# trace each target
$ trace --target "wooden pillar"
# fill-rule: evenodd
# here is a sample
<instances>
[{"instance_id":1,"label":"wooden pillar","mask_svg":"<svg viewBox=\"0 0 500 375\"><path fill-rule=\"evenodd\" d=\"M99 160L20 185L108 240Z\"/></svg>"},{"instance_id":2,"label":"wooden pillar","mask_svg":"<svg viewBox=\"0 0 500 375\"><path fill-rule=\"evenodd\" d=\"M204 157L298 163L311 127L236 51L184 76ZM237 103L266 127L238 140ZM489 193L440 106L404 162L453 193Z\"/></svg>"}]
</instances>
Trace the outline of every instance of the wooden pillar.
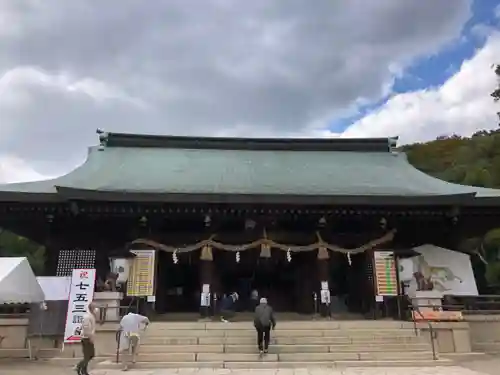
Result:
<instances>
[{"instance_id":1,"label":"wooden pillar","mask_svg":"<svg viewBox=\"0 0 500 375\"><path fill-rule=\"evenodd\" d=\"M329 298L327 302L321 300L322 283L327 281L328 285L328 293L330 293L329 276L329 254L327 249L323 247L319 247L317 254L317 273L318 283L317 302L321 316L328 316L330 312L330 305Z\"/></svg>"},{"instance_id":2,"label":"wooden pillar","mask_svg":"<svg viewBox=\"0 0 500 375\"><path fill-rule=\"evenodd\" d=\"M56 226L57 222L54 222L54 218L48 217L45 228L45 239L43 243L45 247L45 259L44 276L57 276L57 269L59 260L59 256L60 250L67 249L69 248L67 244L68 240L68 235L64 233L63 234L61 230L57 230Z\"/></svg>"},{"instance_id":3,"label":"wooden pillar","mask_svg":"<svg viewBox=\"0 0 500 375\"><path fill-rule=\"evenodd\" d=\"M201 318L207 318L211 315L210 312L213 305L214 279L214 269L212 248L210 246L206 246L201 249L199 269L200 281L200 312ZM210 294L208 298L208 302L202 303L201 297L207 292L203 287L208 285L209 290L208 291Z\"/></svg>"},{"instance_id":4,"label":"wooden pillar","mask_svg":"<svg viewBox=\"0 0 500 375\"><path fill-rule=\"evenodd\" d=\"M317 254L312 252L307 254L307 261L303 263L299 266L299 276L298 285L300 289L298 297L298 301L297 312L305 314L312 314L316 312L314 310L315 306L313 297L314 293L318 294L318 281L310 276L317 273Z\"/></svg>"}]
</instances>

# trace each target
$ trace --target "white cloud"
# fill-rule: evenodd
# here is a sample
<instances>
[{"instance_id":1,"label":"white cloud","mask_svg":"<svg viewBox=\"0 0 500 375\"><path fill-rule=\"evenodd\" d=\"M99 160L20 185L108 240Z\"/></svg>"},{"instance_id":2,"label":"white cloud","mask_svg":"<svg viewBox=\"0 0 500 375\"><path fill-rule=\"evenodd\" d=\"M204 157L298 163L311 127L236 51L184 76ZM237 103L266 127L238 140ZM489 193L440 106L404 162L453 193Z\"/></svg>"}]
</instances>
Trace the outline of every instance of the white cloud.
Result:
<instances>
[{"instance_id":1,"label":"white cloud","mask_svg":"<svg viewBox=\"0 0 500 375\"><path fill-rule=\"evenodd\" d=\"M224 0L206 0L198 3L194 13L191 2L184 0L138 2L134 0L88 0L83 2L52 0L0 0L0 153L29 164L38 173L56 175L70 170L85 157L86 147L96 141L94 130L98 127L108 131L182 135L293 136L330 136L327 128L333 119L355 114L359 105L372 103L391 93L394 78L417 60L437 53L460 38L465 23L470 19L472 0L455 0L453 8L449 6L449 0L419 1L381 0L374 1L358 0L345 1L315 0L313 7L308 0L255 1L242 3Z\"/></svg>"},{"instance_id":2,"label":"white cloud","mask_svg":"<svg viewBox=\"0 0 500 375\"><path fill-rule=\"evenodd\" d=\"M484 47L477 51L474 57L464 62L458 72L441 86L392 96L386 104L376 111L366 116L349 127L342 133L342 137L393 136L400 135L400 143L405 143L429 140L441 135L456 134L467 136L481 129L492 129L498 127L498 119L496 114L500 109L493 101L490 95L497 83L491 65L500 62L500 33L494 33L487 40Z\"/></svg>"},{"instance_id":3,"label":"white cloud","mask_svg":"<svg viewBox=\"0 0 500 375\"><path fill-rule=\"evenodd\" d=\"M141 106L145 105L139 100L131 97L118 88L104 82L89 77L77 79L65 73L51 74L35 67L27 66L17 67L7 71L0 76L0 105L18 105L22 103L16 103L16 97L12 97L17 94L17 100L21 99L20 94L27 93L35 86L41 87L45 89L51 89L69 94L71 93L85 95L89 98L97 102L102 102L108 100L118 100Z\"/></svg>"},{"instance_id":4,"label":"white cloud","mask_svg":"<svg viewBox=\"0 0 500 375\"><path fill-rule=\"evenodd\" d=\"M496 18L500 19L500 4L496 6L494 12Z\"/></svg>"},{"instance_id":5,"label":"white cloud","mask_svg":"<svg viewBox=\"0 0 500 375\"><path fill-rule=\"evenodd\" d=\"M47 179L51 177L40 174L30 167L27 163L20 159L14 157L8 156L0 156L0 183L7 183L24 182L40 180Z\"/></svg>"}]
</instances>

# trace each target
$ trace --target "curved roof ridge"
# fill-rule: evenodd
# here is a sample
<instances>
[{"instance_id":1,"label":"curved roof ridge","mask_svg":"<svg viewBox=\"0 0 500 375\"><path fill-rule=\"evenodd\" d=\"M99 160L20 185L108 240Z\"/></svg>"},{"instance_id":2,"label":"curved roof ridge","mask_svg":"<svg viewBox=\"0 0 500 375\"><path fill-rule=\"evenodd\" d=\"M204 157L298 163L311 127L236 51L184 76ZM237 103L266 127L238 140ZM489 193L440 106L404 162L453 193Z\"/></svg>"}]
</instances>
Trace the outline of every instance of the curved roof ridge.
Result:
<instances>
[{"instance_id":1,"label":"curved roof ridge","mask_svg":"<svg viewBox=\"0 0 500 375\"><path fill-rule=\"evenodd\" d=\"M108 133L98 130L101 148L112 147L167 148L192 149L242 150L265 151L342 151L365 152L390 152L395 146L398 137L372 138L260 138L222 137L203 137L122 133Z\"/></svg>"}]
</instances>

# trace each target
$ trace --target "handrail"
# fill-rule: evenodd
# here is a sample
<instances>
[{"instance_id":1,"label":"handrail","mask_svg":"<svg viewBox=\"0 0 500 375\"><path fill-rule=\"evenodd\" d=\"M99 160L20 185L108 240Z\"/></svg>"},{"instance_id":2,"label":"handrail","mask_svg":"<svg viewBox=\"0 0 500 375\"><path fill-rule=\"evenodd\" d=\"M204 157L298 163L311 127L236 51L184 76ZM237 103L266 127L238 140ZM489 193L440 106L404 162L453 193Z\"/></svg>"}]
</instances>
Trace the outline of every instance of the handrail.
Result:
<instances>
[{"instance_id":1,"label":"handrail","mask_svg":"<svg viewBox=\"0 0 500 375\"><path fill-rule=\"evenodd\" d=\"M426 319L420 310L418 306L414 306L409 298L410 303L410 307L411 311L415 311L421 317L423 322L427 323L428 326L431 339L431 343L433 360L437 360L438 359L435 346L435 337L436 339L435 331L430 320ZM417 323L415 319L414 314L412 314L412 318L414 325L414 327L415 335L418 336L417 331Z\"/></svg>"}]
</instances>

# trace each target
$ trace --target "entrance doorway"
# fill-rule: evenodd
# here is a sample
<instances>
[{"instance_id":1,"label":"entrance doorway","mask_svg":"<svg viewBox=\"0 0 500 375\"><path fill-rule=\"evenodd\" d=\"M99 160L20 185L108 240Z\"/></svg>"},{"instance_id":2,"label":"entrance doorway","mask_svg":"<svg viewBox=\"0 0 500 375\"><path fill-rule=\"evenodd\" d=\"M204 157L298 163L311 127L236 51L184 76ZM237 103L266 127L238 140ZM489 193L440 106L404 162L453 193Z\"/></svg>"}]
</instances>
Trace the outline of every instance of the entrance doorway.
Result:
<instances>
[{"instance_id":1,"label":"entrance doorway","mask_svg":"<svg viewBox=\"0 0 500 375\"><path fill-rule=\"evenodd\" d=\"M374 300L373 289L373 279L371 273L371 259L369 255L365 253L351 255L351 264L345 254L333 252L330 258L330 273L331 293L334 298L332 300L332 309L338 312L365 313L370 310Z\"/></svg>"},{"instance_id":2,"label":"entrance doorway","mask_svg":"<svg viewBox=\"0 0 500 375\"><path fill-rule=\"evenodd\" d=\"M291 262L287 260L286 252L278 250L272 250L272 258L261 258L258 252L248 251L240 253L240 262L236 263L234 254L227 252L220 254L216 257L216 267L220 282L221 293L226 294L237 292L240 296L237 306L237 311L251 311L254 307L254 303L251 299L252 290L257 290L259 297L266 297L276 312L291 312L308 313L313 309L312 300L312 287L309 263L310 254L306 252L293 254Z\"/></svg>"},{"instance_id":3,"label":"entrance doorway","mask_svg":"<svg viewBox=\"0 0 500 375\"><path fill-rule=\"evenodd\" d=\"M177 312L199 312L199 307L200 285L198 263L198 257L189 255L189 253L184 256L178 258L179 262L175 265L172 261L171 254L160 251L158 255L156 286L156 298L155 309L158 314Z\"/></svg>"}]
</instances>

